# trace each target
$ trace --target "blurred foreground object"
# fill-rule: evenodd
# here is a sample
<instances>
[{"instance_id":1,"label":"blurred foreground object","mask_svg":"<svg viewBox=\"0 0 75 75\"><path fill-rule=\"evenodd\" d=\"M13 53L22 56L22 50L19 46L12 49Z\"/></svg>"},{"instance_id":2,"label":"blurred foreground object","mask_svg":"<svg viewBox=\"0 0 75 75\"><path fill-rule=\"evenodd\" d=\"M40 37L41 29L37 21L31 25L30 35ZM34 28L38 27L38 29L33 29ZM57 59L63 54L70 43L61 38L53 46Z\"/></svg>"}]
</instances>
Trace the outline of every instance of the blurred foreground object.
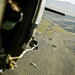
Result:
<instances>
[{"instance_id":1,"label":"blurred foreground object","mask_svg":"<svg viewBox=\"0 0 75 75\"><path fill-rule=\"evenodd\" d=\"M6 0L0 0L0 27L1 29L1 24L3 17L3 15L6 3Z\"/></svg>"}]
</instances>

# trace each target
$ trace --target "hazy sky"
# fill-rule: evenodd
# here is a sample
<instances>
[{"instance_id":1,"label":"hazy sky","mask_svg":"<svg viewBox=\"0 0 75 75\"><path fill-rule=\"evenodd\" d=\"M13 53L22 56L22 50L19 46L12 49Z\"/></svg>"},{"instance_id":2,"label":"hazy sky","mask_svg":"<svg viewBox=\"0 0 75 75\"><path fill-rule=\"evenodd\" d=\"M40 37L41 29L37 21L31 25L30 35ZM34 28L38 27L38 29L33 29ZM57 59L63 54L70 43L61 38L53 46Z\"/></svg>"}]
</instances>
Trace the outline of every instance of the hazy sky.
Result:
<instances>
[{"instance_id":1,"label":"hazy sky","mask_svg":"<svg viewBox=\"0 0 75 75\"><path fill-rule=\"evenodd\" d=\"M59 11L64 13L68 15L75 16L75 0L47 0L46 5L46 6Z\"/></svg>"},{"instance_id":2,"label":"hazy sky","mask_svg":"<svg viewBox=\"0 0 75 75\"><path fill-rule=\"evenodd\" d=\"M54 0L56 1L60 1L69 2L73 4L75 4L75 0Z\"/></svg>"}]
</instances>

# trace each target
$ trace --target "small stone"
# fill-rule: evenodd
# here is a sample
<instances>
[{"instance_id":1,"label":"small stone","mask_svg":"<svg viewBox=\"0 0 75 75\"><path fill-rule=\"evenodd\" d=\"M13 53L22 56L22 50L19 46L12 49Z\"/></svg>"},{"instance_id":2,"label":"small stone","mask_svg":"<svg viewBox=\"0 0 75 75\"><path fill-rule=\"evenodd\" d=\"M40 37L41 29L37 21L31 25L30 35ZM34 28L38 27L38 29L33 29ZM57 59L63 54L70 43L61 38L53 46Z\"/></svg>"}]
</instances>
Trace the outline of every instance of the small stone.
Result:
<instances>
[{"instance_id":1,"label":"small stone","mask_svg":"<svg viewBox=\"0 0 75 75\"><path fill-rule=\"evenodd\" d=\"M31 63L28 65L31 65L35 67L36 69L37 67L38 66L34 63Z\"/></svg>"}]
</instances>

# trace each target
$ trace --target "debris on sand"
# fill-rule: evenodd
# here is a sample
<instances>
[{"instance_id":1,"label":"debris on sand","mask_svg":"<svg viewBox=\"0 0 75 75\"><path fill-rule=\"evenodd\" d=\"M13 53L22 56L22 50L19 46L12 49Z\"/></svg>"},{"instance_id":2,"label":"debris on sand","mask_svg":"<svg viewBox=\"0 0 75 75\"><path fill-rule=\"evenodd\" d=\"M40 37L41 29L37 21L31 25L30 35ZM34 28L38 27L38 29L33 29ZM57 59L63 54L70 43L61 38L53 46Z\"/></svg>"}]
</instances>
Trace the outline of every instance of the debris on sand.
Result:
<instances>
[{"instance_id":1,"label":"debris on sand","mask_svg":"<svg viewBox=\"0 0 75 75\"><path fill-rule=\"evenodd\" d=\"M49 38L49 40L52 40L52 38Z\"/></svg>"},{"instance_id":2,"label":"debris on sand","mask_svg":"<svg viewBox=\"0 0 75 75\"><path fill-rule=\"evenodd\" d=\"M52 44L51 46L55 48L58 46Z\"/></svg>"},{"instance_id":3,"label":"debris on sand","mask_svg":"<svg viewBox=\"0 0 75 75\"><path fill-rule=\"evenodd\" d=\"M35 67L36 69L37 67L38 66L34 63L31 63L28 65L31 65Z\"/></svg>"}]
</instances>

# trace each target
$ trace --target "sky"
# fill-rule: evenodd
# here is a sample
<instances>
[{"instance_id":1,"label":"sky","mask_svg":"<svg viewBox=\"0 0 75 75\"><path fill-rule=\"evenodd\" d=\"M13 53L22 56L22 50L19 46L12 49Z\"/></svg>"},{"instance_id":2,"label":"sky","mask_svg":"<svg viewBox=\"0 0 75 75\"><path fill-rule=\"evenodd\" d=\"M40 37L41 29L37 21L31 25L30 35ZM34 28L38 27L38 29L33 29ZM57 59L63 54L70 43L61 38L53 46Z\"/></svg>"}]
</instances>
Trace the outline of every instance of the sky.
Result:
<instances>
[{"instance_id":1,"label":"sky","mask_svg":"<svg viewBox=\"0 0 75 75\"><path fill-rule=\"evenodd\" d=\"M56 1L60 1L69 2L73 4L75 4L75 0L54 0Z\"/></svg>"},{"instance_id":2,"label":"sky","mask_svg":"<svg viewBox=\"0 0 75 75\"><path fill-rule=\"evenodd\" d=\"M75 0L46 0L46 6L48 7L56 10L64 13L68 15L73 16L75 17Z\"/></svg>"}]
</instances>

